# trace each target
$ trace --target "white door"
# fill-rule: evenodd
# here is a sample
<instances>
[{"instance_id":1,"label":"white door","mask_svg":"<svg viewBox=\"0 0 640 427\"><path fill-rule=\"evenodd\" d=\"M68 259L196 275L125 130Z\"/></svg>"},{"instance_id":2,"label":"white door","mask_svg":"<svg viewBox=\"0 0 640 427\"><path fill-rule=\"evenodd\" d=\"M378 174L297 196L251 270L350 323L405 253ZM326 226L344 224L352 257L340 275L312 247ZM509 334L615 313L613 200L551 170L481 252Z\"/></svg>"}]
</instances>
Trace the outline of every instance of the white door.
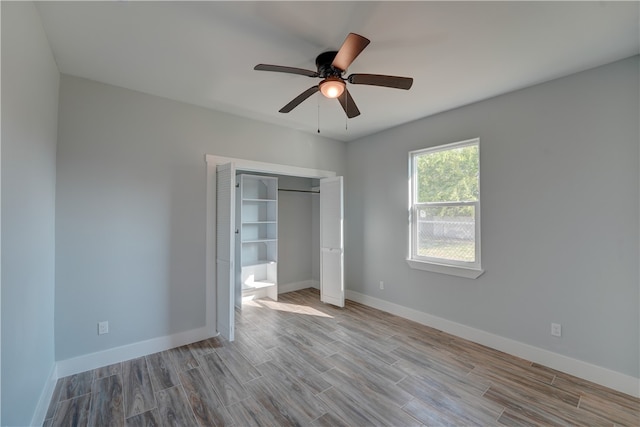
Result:
<instances>
[{"instance_id":1,"label":"white door","mask_svg":"<svg viewBox=\"0 0 640 427\"><path fill-rule=\"evenodd\" d=\"M216 297L217 329L221 336L230 341L234 341L234 293L235 273L234 269L235 247L235 167L233 162L217 166L216 178Z\"/></svg>"},{"instance_id":2,"label":"white door","mask_svg":"<svg viewBox=\"0 0 640 427\"><path fill-rule=\"evenodd\" d=\"M321 252L320 281L321 301L344 308L344 271L343 266L344 262L343 227L343 177L320 179L320 240Z\"/></svg>"}]
</instances>

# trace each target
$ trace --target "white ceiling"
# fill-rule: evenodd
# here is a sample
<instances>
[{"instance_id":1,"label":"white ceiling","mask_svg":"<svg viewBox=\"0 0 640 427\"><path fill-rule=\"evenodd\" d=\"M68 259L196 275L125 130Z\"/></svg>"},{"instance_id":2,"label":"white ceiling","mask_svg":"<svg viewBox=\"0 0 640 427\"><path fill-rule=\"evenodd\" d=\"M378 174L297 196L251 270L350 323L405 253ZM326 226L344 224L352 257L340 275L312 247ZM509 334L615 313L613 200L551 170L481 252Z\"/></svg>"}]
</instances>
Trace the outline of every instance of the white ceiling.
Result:
<instances>
[{"instance_id":1,"label":"white ceiling","mask_svg":"<svg viewBox=\"0 0 640 427\"><path fill-rule=\"evenodd\" d=\"M316 132L319 122L322 136L349 141L420 118L531 85L618 60L639 53L639 2L630 2L212 2L117 2L44 2L38 4L44 26L61 72L308 132ZM349 31L368 37L372 42L349 68L348 73L388 74L414 77L414 86L408 91L360 85L348 87L362 114L347 121L339 102L314 95L288 114L277 113L282 106L320 80L297 75L252 70L260 62L315 70L315 57L321 52L338 49Z\"/></svg>"}]
</instances>

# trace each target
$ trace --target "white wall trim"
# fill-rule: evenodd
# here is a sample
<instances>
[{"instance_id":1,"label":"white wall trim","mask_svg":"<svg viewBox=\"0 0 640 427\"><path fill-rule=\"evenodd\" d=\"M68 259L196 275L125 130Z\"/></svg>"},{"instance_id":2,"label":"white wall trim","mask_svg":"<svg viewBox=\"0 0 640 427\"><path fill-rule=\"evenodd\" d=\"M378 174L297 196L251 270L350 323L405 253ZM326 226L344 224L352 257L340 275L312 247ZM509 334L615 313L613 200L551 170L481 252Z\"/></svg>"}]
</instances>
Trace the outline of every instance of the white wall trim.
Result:
<instances>
[{"instance_id":1,"label":"white wall trim","mask_svg":"<svg viewBox=\"0 0 640 427\"><path fill-rule=\"evenodd\" d=\"M308 168L279 164L270 163L243 159L218 156L207 154L204 161L215 165L229 163L234 163L237 170L241 170L251 172L267 173L309 178L321 178L336 177L335 171L330 171Z\"/></svg>"},{"instance_id":2,"label":"white wall trim","mask_svg":"<svg viewBox=\"0 0 640 427\"><path fill-rule=\"evenodd\" d=\"M56 364L53 364L42 391L33 415L30 425L37 426L43 425L48 409L52 397L54 392L58 377L57 368Z\"/></svg>"},{"instance_id":3,"label":"white wall trim","mask_svg":"<svg viewBox=\"0 0 640 427\"><path fill-rule=\"evenodd\" d=\"M186 331L168 336L159 337L135 343L109 349L59 361L57 363L57 374L60 378L120 362L155 353L210 338L219 334L213 332L208 326L200 328Z\"/></svg>"},{"instance_id":4,"label":"white wall trim","mask_svg":"<svg viewBox=\"0 0 640 427\"><path fill-rule=\"evenodd\" d=\"M310 288L314 288L319 289L319 281L313 280L304 280L306 281L295 282L284 284L278 284L278 293L280 294Z\"/></svg>"},{"instance_id":5,"label":"white wall trim","mask_svg":"<svg viewBox=\"0 0 640 427\"><path fill-rule=\"evenodd\" d=\"M353 291L346 290L346 298L359 303L397 315L416 322L448 333L507 353L610 388L635 397L640 397L640 379L589 363L494 334L413 309Z\"/></svg>"},{"instance_id":6,"label":"white wall trim","mask_svg":"<svg viewBox=\"0 0 640 427\"><path fill-rule=\"evenodd\" d=\"M206 300L205 307L205 311L206 325L212 333L218 331L217 326L216 295L216 226L214 213L216 212L216 163L207 158L206 169L206 220L205 234L206 238L205 257L205 296Z\"/></svg>"}]
</instances>

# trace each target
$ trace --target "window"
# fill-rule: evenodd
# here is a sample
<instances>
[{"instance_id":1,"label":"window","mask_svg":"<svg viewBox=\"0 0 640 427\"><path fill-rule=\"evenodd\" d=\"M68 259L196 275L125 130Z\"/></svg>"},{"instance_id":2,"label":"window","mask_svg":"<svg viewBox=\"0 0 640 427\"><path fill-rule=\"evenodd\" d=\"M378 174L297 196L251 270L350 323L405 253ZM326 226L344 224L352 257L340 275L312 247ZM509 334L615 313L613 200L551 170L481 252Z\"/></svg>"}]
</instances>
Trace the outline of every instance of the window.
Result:
<instances>
[{"instance_id":1,"label":"window","mask_svg":"<svg viewBox=\"0 0 640 427\"><path fill-rule=\"evenodd\" d=\"M472 278L478 277L482 272L480 258L480 196L479 139L469 140L411 152L409 153L410 183L410 242L408 264L414 268Z\"/></svg>"}]
</instances>

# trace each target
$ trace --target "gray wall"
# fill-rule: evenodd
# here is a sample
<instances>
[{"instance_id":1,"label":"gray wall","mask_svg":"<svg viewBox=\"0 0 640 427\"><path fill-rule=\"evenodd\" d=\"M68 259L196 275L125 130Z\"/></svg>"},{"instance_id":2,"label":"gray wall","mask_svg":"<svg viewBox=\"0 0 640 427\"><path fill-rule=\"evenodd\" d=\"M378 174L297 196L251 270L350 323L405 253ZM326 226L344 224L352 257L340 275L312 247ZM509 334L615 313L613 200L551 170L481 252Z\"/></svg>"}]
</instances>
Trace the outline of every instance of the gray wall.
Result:
<instances>
[{"instance_id":1,"label":"gray wall","mask_svg":"<svg viewBox=\"0 0 640 427\"><path fill-rule=\"evenodd\" d=\"M345 173L346 149L344 143L124 89L63 75L60 88L57 198L56 213L56 356L59 360L205 326L205 216L206 178L205 153L334 171ZM110 334L98 336L95 327L100 320L110 321Z\"/></svg>"},{"instance_id":2,"label":"gray wall","mask_svg":"<svg viewBox=\"0 0 640 427\"><path fill-rule=\"evenodd\" d=\"M637 377L639 373L639 292L638 288L639 230L639 90L638 56L629 59L505 95L431 117L348 144L346 272L348 289ZM485 274L474 280L410 269L405 261L407 250L407 151L472 138L480 137L482 238L482 257ZM550 322L562 323L563 333L561 340L550 336ZM379 280L385 280L385 290L378 290Z\"/></svg>"},{"instance_id":3,"label":"gray wall","mask_svg":"<svg viewBox=\"0 0 640 427\"><path fill-rule=\"evenodd\" d=\"M54 365L54 241L57 120L59 75L36 8L32 3L2 2L2 113L1 192L2 214L1 260L2 390L2 425L30 425L36 406Z\"/></svg>"},{"instance_id":4,"label":"gray wall","mask_svg":"<svg viewBox=\"0 0 640 427\"><path fill-rule=\"evenodd\" d=\"M283 285L311 280L313 259L312 236L313 229L312 200L315 196L310 193L278 191L278 284ZM284 177L279 177L279 188L286 189L311 190L311 180L307 178Z\"/></svg>"}]
</instances>

